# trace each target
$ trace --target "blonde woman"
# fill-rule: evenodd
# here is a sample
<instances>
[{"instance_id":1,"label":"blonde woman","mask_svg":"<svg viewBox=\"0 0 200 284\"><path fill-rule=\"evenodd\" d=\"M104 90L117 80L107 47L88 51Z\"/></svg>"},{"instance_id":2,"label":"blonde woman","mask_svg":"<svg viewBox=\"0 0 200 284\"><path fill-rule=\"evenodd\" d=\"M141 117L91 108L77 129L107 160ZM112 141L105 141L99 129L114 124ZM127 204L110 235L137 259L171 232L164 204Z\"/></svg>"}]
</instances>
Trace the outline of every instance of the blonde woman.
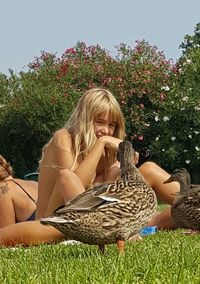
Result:
<instances>
[{"instance_id":1,"label":"blonde woman","mask_svg":"<svg viewBox=\"0 0 200 284\"><path fill-rule=\"evenodd\" d=\"M96 88L88 90L84 93L66 125L61 129L55 132L52 138L44 148L40 165L37 210L37 218L48 216L60 205L98 183L115 180L120 173L119 164L116 160L116 151L120 142L124 139L125 135L124 119L119 105L114 96L107 90L100 88ZM8 226L7 228L0 230L0 244L5 246L21 244L24 245L34 245L49 242L58 242L63 240L63 235L53 227L40 225L40 220ZM174 198L172 194L179 190L178 184L162 184L169 176L166 172L154 163L148 162L142 165L139 169L149 183L154 189L158 197L170 204ZM171 220L170 211L168 210L157 216L149 223L152 225L159 225L159 227L171 226Z\"/></svg>"},{"instance_id":2,"label":"blonde woman","mask_svg":"<svg viewBox=\"0 0 200 284\"><path fill-rule=\"evenodd\" d=\"M0 228L16 223L33 220L35 220L36 203L38 191L38 183L34 181L27 181L20 179L14 178L13 169L3 156L0 155Z\"/></svg>"}]
</instances>

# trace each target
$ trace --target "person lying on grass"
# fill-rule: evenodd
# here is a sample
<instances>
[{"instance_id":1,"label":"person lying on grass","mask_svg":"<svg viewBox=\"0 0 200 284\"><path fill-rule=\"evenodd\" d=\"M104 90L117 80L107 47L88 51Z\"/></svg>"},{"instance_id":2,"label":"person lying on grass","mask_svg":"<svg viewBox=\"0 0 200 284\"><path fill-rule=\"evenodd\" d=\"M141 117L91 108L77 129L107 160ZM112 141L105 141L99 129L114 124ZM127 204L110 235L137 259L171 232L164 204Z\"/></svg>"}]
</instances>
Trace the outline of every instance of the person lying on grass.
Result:
<instances>
[{"instance_id":1,"label":"person lying on grass","mask_svg":"<svg viewBox=\"0 0 200 284\"><path fill-rule=\"evenodd\" d=\"M26 221L35 220L36 204L37 197L38 193L38 183L35 181L31 181L14 178L13 170L11 166L4 157L0 154L0 228L13 224Z\"/></svg>"}]
</instances>

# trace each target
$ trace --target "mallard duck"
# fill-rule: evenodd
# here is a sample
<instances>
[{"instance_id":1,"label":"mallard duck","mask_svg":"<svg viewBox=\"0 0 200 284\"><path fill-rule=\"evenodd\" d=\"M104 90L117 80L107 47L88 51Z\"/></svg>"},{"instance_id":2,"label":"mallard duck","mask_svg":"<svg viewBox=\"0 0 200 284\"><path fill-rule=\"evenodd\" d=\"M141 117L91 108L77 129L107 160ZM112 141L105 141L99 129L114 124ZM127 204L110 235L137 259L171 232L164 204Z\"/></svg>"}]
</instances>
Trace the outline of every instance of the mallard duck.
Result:
<instances>
[{"instance_id":1,"label":"mallard duck","mask_svg":"<svg viewBox=\"0 0 200 284\"><path fill-rule=\"evenodd\" d=\"M186 168L178 168L180 169L175 169L170 176L164 183L169 183L175 181L177 181L180 185L180 190L179 194L182 195L188 195L190 189L191 183L190 173L188 172Z\"/></svg>"},{"instance_id":2,"label":"mallard duck","mask_svg":"<svg viewBox=\"0 0 200 284\"><path fill-rule=\"evenodd\" d=\"M169 179L164 182L166 183L170 183L168 182L176 181L180 183L180 191L174 201L171 207L171 211L172 217L175 223L178 227L191 229L195 231L199 231L200 229L200 186L198 185L191 185L190 182L190 173L184 168L180 168L182 169L178 169L174 170Z\"/></svg>"},{"instance_id":3,"label":"mallard duck","mask_svg":"<svg viewBox=\"0 0 200 284\"><path fill-rule=\"evenodd\" d=\"M132 147L132 144L128 141L122 141L119 145L117 156L120 162L121 174L121 178L114 182L106 182L96 186L69 201L62 207L55 211L54 215L50 217L41 219L41 223L47 225L51 225L63 233L67 239L73 239L88 244L97 244L103 253L106 244L117 243L119 252L124 252L124 242L140 231L149 220L155 212L157 203L157 199L153 189L149 186L136 167L133 162L133 157L136 157L136 153Z\"/></svg>"}]
</instances>

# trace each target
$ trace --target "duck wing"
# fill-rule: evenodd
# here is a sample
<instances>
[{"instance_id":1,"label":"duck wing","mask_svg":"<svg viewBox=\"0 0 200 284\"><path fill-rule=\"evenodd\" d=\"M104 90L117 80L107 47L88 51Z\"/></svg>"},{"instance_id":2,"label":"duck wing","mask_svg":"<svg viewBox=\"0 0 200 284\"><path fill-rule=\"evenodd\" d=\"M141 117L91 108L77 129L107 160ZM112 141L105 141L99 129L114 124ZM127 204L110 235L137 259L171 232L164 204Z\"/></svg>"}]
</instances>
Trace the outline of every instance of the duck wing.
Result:
<instances>
[{"instance_id":1,"label":"duck wing","mask_svg":"<svg viewBox=\"0 0 200 284\"><path fill-rule=\"evenodd\" d=\"M62 214L73 211L91 211L98 207L102 206L103 205L108 205L112 203L120 202L120 198L119 195L112 191L113 187L117 187L116 182L107 182L96 186L93 188L82 193L76 197L70 200L65 204L57 209L54 213L57 214Z\"/></svg>"}]
</instances>

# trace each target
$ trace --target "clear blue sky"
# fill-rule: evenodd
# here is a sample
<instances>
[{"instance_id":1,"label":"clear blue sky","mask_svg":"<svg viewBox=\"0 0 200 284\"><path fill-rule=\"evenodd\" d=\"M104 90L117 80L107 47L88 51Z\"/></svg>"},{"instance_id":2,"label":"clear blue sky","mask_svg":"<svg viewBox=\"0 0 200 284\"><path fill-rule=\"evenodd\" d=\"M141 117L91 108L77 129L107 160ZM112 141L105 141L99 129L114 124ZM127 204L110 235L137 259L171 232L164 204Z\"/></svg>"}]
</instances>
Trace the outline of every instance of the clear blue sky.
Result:
<instances>
[{"instance_id":1,"label":"clear blue sky","mask_svg":"<svg viewBox=\"0 0 200 284\"><path fill-rule=\"evenodd\" d=\"M177 60L181 54L181 50L178 48L186 34L193 34L194 28L200 20L200 1L198 0L133 0L23 0L0 0L0 72L8 75L8 69L10 68L17 72L26 70L24 66L33 60L35 56L39 56L42 50L60 55L68 48L72 47L79 41L83 41L88 45L99 45L114 54L115 46L123 42L133 47L136 40L146 39L150 44L158 46L159 51L163 51L167 59Z\"/></svg>"}]
</instances>

